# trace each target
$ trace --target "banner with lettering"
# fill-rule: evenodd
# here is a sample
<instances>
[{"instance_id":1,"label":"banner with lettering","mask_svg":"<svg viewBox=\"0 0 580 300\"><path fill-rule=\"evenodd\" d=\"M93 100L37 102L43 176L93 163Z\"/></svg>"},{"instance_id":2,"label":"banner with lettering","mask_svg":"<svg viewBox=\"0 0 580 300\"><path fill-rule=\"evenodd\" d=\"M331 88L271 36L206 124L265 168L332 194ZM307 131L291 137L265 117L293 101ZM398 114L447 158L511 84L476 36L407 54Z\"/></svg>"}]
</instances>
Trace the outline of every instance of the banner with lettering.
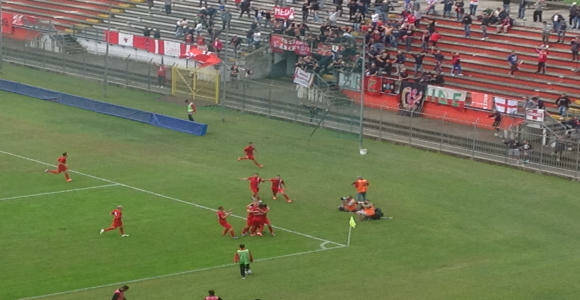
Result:
<instances>
[{"instance_id":1,"label":"banner with lettering","mask_svg":"<svg viewBox=\"0 0 580 300\"><path fill-rule=\"evenodd\" d=\"M275 6L274 9L274 17L277 19L290 19L290 20L294 19L294 8L292 7L285 7Z\"/></svg>"},{"instance_id":2,"label":"banner with lettering","mask_svg":"<svg viewBox=\"0 0 580 300\"><path fill-rule=\"evenodd\" d=\"M427 88L426 100L430 102L435 102L441 104L462 108L465 106L465 102L467 94L466 91L459 90L437 86L429 85Z\"/></svg>"},{"instance_id":3,"label":"banner with lettering","mask_svg":"<svg viewBox=\"0 0 580 300\"><path fill-rule=\"evenodd\" d=\"M312 84L314 78L314 74L306 71L298 67L296 67L294 75L294 79L293 81L294 83L304 87L310 87Z\"/></svg>"}]
</instances>

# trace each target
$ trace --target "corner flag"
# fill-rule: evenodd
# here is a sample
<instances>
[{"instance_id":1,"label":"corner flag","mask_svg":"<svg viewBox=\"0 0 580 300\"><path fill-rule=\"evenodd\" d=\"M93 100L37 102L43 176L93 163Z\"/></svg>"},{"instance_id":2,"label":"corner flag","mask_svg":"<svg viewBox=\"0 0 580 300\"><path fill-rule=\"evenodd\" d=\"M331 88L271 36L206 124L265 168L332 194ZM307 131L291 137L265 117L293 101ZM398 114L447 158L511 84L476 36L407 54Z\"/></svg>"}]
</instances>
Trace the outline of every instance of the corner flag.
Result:
<instances>
[{"instance_id":1,"label":"corner flag","mask_svg":"<svg viewBox=\"0 0 580 300\"><path fill-rule=\"evenodd\" d=\"M357 225L352 215L350 218L350 219L349 223L351 228L356 228L356 224Z\"/></svg>"}]
</instances>

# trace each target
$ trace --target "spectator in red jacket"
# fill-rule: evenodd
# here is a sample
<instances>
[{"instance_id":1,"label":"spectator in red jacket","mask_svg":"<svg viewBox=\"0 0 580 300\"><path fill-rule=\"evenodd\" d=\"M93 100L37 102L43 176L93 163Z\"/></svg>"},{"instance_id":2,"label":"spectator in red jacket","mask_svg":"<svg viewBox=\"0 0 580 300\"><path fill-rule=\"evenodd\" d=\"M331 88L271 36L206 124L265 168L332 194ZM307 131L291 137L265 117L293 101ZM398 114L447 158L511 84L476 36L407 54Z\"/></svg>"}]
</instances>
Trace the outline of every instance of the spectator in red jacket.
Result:
<instances>
[{"instance_id":1,"label":"spectator in red jacket","mask_svg":"<svg viewBox=\"0 0 580 300\"><path fill-rule=\"evenodd\" d=\"M538 67L536 73L535 71L536 74L542 71L542 74L545 74L546 64L548 53L548 52L546 47L539 47L534 50L538 53Z\"/></svg>"}]
</instances>

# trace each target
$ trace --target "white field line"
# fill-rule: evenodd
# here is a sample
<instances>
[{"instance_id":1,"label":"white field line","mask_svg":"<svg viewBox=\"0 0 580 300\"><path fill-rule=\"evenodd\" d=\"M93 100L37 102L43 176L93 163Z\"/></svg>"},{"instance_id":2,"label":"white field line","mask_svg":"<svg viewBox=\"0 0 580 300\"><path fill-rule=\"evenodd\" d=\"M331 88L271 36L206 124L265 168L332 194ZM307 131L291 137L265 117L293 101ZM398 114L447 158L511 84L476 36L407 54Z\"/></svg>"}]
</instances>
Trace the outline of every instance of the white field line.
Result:
<instances>
[{"instance_id":1,"label":"white field line","mask_svg":"<svg viewBox=\"0 0 580 300\"><path fill-rule=\"evenodd\" d=\"M73 170L69 170L70 172L82 175L91 178L102 181L112 184L116 184L124 187L170 200L184 204L215 212L217 210L212 208L166 195L128 185L118 182L96 176ZM346 246L344 244L332 241L296 231L282 227L276 226L272 226L276 229L323 242L325 242L339 246ZM50 166L54 166L54 165L31 158L8 152L0 150L0 153L26 160L38 163L43 165ZM245 219L245 217L237 215L232 214L231 216L241 219Z\"/></svg>"},{"instance_id":2,"label":"white field line","mask_svg":"<svg viewBox=\"0 0 580 300\"><path fill-rule=\"evenodd\" d=\"M42 196L49 195L64 193L87 190L103 188L117 186L121 186L118 184L107 184L105 185L93 186L89 187L72 189L57 191L41 193L27 195L17 196L12 197L0 198L0 201L19 199L25 198Z\"/></svg>"},{"instance_id":3,"label":"white field line","mask_svg":"<svg viewBox=\"0 0 580 300\"><path fill-rule=\"evenodd\" d=\"M219 265L173 273L154 276L120 282L111 283L107 284L83 288L37 296L22 298L19 300L28 300L52 297L61 295L77 293L106 287L115 286L153 280L161 279L183 275L231 267L238 264L233 263ZM345 245L328 248L322 248L314 250L298 252L289 254L259 259L256 259L255 262L261 262L309 254L319 252L335 249L345 248Z\"/></svg>"}]
</instances>

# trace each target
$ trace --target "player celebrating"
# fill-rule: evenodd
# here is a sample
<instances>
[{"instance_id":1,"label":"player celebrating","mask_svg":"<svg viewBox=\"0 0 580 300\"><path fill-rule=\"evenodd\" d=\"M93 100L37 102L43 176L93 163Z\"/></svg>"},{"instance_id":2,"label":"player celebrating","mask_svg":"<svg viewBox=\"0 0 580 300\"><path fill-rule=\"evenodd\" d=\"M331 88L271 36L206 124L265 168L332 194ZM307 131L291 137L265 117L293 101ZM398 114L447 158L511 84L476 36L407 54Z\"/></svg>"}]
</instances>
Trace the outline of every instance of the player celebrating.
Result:
<instances>
[{"instance_id":1,"label":"player celebrating","mask_svg":"<svg viewBox=\"0 0 580 300\"><path fill-rule=\"evenodd\" d=\"M258 163L255 159L254 155L254 151L256 151L255 147L253 146L253 142L249 142L249 145L244 148L243 150L246 154L246 156L242 157L238 157L237 161L244 160L250 160L254 162L254 164L260 168L264 167L263 166L263 165Z\"/></svg>"},{"instance_id":2,"label":"player celebrating","mask_svg":"<svg viewBox=\"0 0 580 300\"><path fill-rule=\"evenodd\" d=\"M122 211L123 207L120 205L110 213L114 216L111 226L105 229L101 229L100 232L101 236L104 232L113 230L119 228L120 234L121 232L121 237L128 237L129 235L124 233L124 231L122 219Z\"/></svg>"},{"instance_id":3,"label":"player celebrating","mask_svg":"<svg viewBox=\"0 0 580 300\"><path fill-rule=\"evenodd\" d=\"M218 217L218 221L221 226L224 227L224 232L223 230L222 236L224 236L229 232L231 237L235 239L237 238L235 235L234 230L231 225L227 222L226 218L231 215L231 211L225 211L223 207L219 206L217 211L216 213Z\"/></svg>"},{"instance_id":4,"label":"player celebrating","mask_svg":"<svg viewBox=\"0 0 580 300\"><path fill-rule=\"evenodd\" d=\"M267 180L271 182L271 188L273 196L272 199L275 200L277 199L277 194L282 194L285 199L286 199L287 203L291 203L292 201L289 197L285 192L284 187L285 189L285 183L283 179L281 179L280 175L276 175L276 176Z\"/></svg>"},{"instance_id":5,"label":"player celebrating","mask_svg":"<svg viewBox=\"0 0 580 300\"><path fill-rule=\"evenodd\" d=\"M246 206L247 217L246 220L246 225L242 230L241 236L246 236L248 232L252 227L254 223L254 214L259 204L258 200L256 198L252 198L252 202Z\"/></svg>"},{"instance_id":6,"label":"player celebrating","mask_svg":"<svg viewBox=\"0 0 580 300\"><path fill-rule=\"evenodd\" d=\"M273 236L275 236L273 229L269 220L267 216L267 214L269 211L268 205L264 203L260 203L258 206L257 210L255 213L254 226L254 230L258 236L263 236L262 232L263 230L264 225L267 225L270 233Z\"/></svg>"},{"instance_id":7,"label":"player celebrating","mask_svg":"<svg viewBox=\"0 0 580 300\"><path fill-rule=\"evenodd\" d=\"M258 173L254 173L252 176L240 179L249 181L249 186L250 190L252 193L252 198L258 200L260 200L258 193L259 193L259 184L265 181L265 180L260 177Z\"/></svg>"},{"instance_id":8,"label":"player celebrating","mask_svg":"<svg viewBox=\"0 0 580 300\"><path fill-rule=\"evenodd\" d=\"M58 163L57 169L53 170L45 169L44 172L47 173L57 174L64 173L64 176L67 182L71 182L72 180L67 172L68 168L66 164L68 156L68 152L65 152L57 159Z\"/></svg>"}]
</instances>

